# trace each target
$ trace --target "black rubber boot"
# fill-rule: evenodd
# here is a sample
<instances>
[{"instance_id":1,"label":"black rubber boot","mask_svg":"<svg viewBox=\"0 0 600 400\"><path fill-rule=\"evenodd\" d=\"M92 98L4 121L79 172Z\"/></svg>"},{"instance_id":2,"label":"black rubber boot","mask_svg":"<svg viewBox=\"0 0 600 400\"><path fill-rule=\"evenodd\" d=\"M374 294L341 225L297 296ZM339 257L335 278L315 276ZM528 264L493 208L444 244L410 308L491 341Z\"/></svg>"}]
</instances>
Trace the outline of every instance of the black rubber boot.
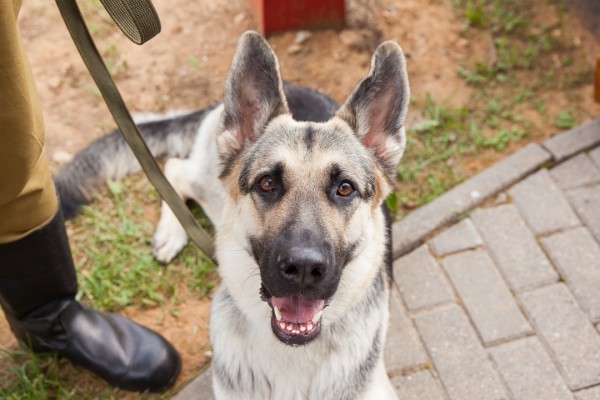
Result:
<instances>
[{"instance_id":1,"label":"black rubber boot","mask_svg":"<svg viewBox=\"0 0 600 400\"><path fill-rule=\"evenodd\" d=\"M21 342L29 346L36 352L55 352L93 372L111 384L126 390L161 392L173 385L180 371L181 360L176 350L160 335L131 321L113 314L100 312L86 308L74 299L77 289L76 276L62 215L59 211L50 223L26 237L15 242L0 245L0 302L15 335Z\"/></svg>"}]
</instances>

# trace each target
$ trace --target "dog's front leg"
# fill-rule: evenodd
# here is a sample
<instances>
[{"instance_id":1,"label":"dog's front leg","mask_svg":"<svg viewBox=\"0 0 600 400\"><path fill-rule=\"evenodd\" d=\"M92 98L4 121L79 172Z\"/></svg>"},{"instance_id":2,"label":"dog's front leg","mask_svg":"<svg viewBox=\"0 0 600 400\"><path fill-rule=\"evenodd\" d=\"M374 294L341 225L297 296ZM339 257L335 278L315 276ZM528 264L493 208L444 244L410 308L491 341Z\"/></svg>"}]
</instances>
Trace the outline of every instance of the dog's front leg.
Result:
<instances>
[{"instance_id":1,"label":"dog's front leg","mask_svg":"<svg viewBox=\"0 0 600 400\"><path fill-rule=\"evenodd\" d=\"M155 257L159 262L166 263L170 262L183 248L186 244L188 239L187 234L177 218L166 202L162 200L161 211L161 216L152 240L153 249L153 253ZM172 158L167 160L165 167L165 175L177 193L185 200L189 199L192 194L192 186L185 177L185 166L186 160L176 158Z\"/></svg>"},{"instance_id":2,"label":"dog's front leg","mask_svg":"<svg viewBox=\"0 0 600 400\"><path fill-rule=\"evenodd\" d=\"M217 160L208 166L200 164L193 154L189 159L170 158L165 165L165 175L176 191L184 200L192 199L201 206L215 227L219 223L224 196L224 190L221 183L217 177L217 173L211 170L211 165L217 165ZM188 237L183 227L169 206L163 200L161 210L161 216L152 240L154 257L162 263L168 263L180 252L187 243ZM204 164L209 161L204 160Z\"/></svg>"}]
</instances>

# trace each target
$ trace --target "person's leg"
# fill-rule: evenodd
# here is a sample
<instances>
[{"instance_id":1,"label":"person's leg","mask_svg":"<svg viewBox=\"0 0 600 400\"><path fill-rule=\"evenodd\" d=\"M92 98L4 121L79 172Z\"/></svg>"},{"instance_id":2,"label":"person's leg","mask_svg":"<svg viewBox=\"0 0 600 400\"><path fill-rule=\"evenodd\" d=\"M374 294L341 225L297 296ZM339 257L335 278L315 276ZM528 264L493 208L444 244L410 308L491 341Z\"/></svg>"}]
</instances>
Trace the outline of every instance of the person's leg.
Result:
<instances>
[{"instance_id":1,"label":"person's leg","mask_svg":"<svg viewBox=\"0 0 600 400\"><path fill-rule=\"evenodd\" d=\"M39 100L33 79L17 29L16 18L21 0L5 0L0 3L0 144L0 243L12 242L25 236L49 222L57 211L57 202L53 182L43 153L44 129Z\"/></svg>"},{"instance_id":2,"label":"person's leg","mask_svg":"<svg viewBox=\"0 0 600 400\"><path fill-rule=\"evenodd\" d=\"M20 0L0 0L0 304L15 335L21 342L36 351L54 351L92 371L115 386L136 391L163 391L173 384L180 371L181 361L175 349L160 335L121 317L88 309L75 300L77 281L63 218L58 206L54 185L44 154L44 129L35 85L23 50L16 23Z\"/></svg>"}]
</instances>

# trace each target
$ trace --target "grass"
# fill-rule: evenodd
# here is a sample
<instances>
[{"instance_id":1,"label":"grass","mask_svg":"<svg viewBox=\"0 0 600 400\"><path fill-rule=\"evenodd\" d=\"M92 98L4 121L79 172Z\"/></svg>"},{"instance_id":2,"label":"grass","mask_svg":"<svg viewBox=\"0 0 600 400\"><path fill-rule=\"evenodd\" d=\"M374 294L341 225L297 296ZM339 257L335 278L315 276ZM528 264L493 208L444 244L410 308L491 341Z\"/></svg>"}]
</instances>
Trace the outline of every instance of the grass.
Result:
<instances>
[{"instance_id":1,"label":"grass","mask_svg":"<svg viewBox=\"0 0 600 400\"><path fill-rule=\"evenodd\" d=\"M154 227L147 219L146 213L151 209L156 213L160 207L160 202L156 193L145 180L138 177L118 182L109 182L105 195L99 196L99 201L91 207L86 207L81 215L71 225L73 238L86 236L85 240L74 242L73 247L74 258L78 260L77 266L80 283L79 298L99 309L117 311L129 306L144 306L153 307L166 302L177 304L181 283L186 281L186 285L198 299L208 294L213 287L216 279L215 268L211 261L191 244L169 265L165 266L157 262L152 255L151 239ZM196 216L205 227L209 224L208 220L197 207Z\"/></svg>"},{"instance_id":2,"label":"grass","mask_svg":"<svg viewBox=\"0 0 600 400\"><path fill-rule=\"evenodd\" d=\"M8 366L0 371L0 398L4 400L87 400L140 399L156 399L169 398L166 396L124 392L114 388L108 387L99 379L88 372L77 368L67 361L51 354L35 354L31 352L22 350L14 350L10 351L0 350L0 362Z\"/></svg>"},{"instance_id":3,"label":"grass","mask_svg":"<svg viewBox=\"0 0 600 400\"><path fill-rule=\"evenodd\" d=\"M532 0L455 0L454 4L458 13L463 15L466 21L463 34L470 38L472 33L484 31L490 35L495 57L488 61L477 60L470 66L463 66L458 72L470 85L479 86L506 82L515 78L519 71L533 71L530 77L536 76L535 80L524 80L530 85L541 86L556 84L556 88L589 82L589 77L582 77L588 72L588 68L575 72L582 65L576 65L575 58L576 49L573 44L567 41L563 29L561 16L564 11L561 6L555 6L555 12L558 16L558 21L547 24L533 22L533 8L539 3ZM551 81L552 77L561 79Z\"/></svg>"},{"instance_id":4,"label":"grass","mask_svg":"<svg viewBox=\"0 0 600 400\"><path fill-rule=\"evenodd\" d=\"M406 153L408 155L399 166L398 173L400 188L387 204L399 216L434 199L468 177L468 173L460 166L459 161L466 157L476 156L484 150L503 151L512 143L531 136L528 122L513 112L514 108L513 104L506 104L498 99L491 99L485 107L456 107L438 103L429 94L423 100L413 100L413 104L418 112L408 134Z\"/></svg>"},{"instance_id":5,"label":"grass","mask_svg":"<svg viewBox=\"0 0 600 400\"><path fill-rule=\"evenodd\" d=\"M54 377L52 372L45 372L59 364L56 358L48 357L44 358L25 351L14 351L9 353L6 351L0 351L0 359L9 367L0 372L0 381L2 384L0 388L0 398L8 400L27 400L62 399L66 400L75 398L75 389L68 390L63 387L62 382Z\"/></svg>"}]
</instances>

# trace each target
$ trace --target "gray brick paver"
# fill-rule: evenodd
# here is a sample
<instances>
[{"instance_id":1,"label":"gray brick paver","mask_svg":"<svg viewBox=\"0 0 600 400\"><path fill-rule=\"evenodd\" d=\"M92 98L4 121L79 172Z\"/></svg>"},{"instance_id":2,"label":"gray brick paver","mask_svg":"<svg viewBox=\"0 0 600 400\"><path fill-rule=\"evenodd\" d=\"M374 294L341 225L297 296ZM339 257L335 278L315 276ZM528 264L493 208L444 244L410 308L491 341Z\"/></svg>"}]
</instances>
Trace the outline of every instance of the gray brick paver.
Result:
<instances>
[{"instance_id":1,"label":"gray brick paver","mask_svg":"<svg viewBox=\"0 0 600 400\"><path fill-rule=\"evenodd\" d=\"M505 204L493 208L477 210L471 217L476 227L483 237L486 247L511 288L516 291L548 284L558 280L558 275L541 249L532 233L513 204Z\"/></svg>"},{"instance_id":2,"label":"gray brick paver","mask_svg":"<svg viewBox=\"0 0 600 400\"><path fill-rule=\"evenodd\" d=\"M470 219L464 219L464 220L454 225L435 237L430 242L431 251L438 256L442 256L457 252L474 248L482 245L483 244L482 240Z\"/></svg>"},{"instance_id":3,"label":"gray brick paver","mask_svg":"<svg viewBox=\"0 0 600 400\"><path fill-rule=\"evenodd\" d=\"M541 242L550 258L559 270L584 309L588 311L590 319L594 322L600 322L600 247L586 228L582 227L566 231L541 239Z\"/></svg>"},{"instance_id":4,"label":"gray brick paver","mask_svg":"<svg viewBox=\"0 0 600 400\"><path fill-rule=\"evenodd\" d=\"M597 386L590 388L579 391L575 393L575 399L578 400L600 400L600 386Z\"/></svg>"},{"instance_id":5,"label":"gray brick paver","mask_svg":"<svg viewBox=\"0 0 600 400\"><path fill-rule=\"evenodd\" d=\"M213 390L212 383L212 372L211 368L209 368L195 379L173 398L173 400L214 400Z\"/></svg>"},{"instance_id":6,"label":"gray brick paver","mask_svg":"<svg viewBox=\"0 0 600 400\"><path fill-rule=\"evenodd\" d=\"M600 185L594 185L596 186L585 187L571 190L566 193L573 207L581 219L593 234L598 242L600 242Z\"/></svg>"},{"instance_id":7,"label":"gray brick paver","mask_svg":"<svg viewBox=\"0 0 600 400\"><path fill-rule=\"evenodd\" d=\"M589 155L591 158L595 163L598 168L600 168L600 146L597 147L589 152Z\"/></svg>"},{"instance_id":8,"label":"gray brick paver","mask_svg":"<svg viewBox=\"0 0 600 400\"><path fill-rule=\"evenodd\" d=\"M555 182L561 189L565 190L600 182L600 168L596 166L590 157L586 153L582 153L558 165L550 170L550 174Z\"/></svg>"},{"instance_id":9,"label":"gray brick paver","mask_svg":"<svg viewBox=\"0 0 600 400\"><path fill-rule=\"evenodd\" d=\"M573 395L566 385L555 365L545 350L537 337L530 337L501 345L490 349L489 351L508 387L516 400L573 400Z\"/></svg>"},{"instance_id":10,"label":"gray brick paver","mask_svg":"<svg viewBox=\"0 0 600 400\"><path fill-rule=\"evenodd\" d=\"M417 315L414 319L417 329L420 333L434 365L449 397L453 400L483 399L488 400L507 399L509 398L497 372L493 366L477 337L464 312L458 305L452 305L434 311Z\"/></svg>"},{"instance_id":11,"label":"gray brick paver","mask_svg":"<svg viewBox=\"0 0 600 400\"><path fill-rule=\"evenodd\" d=\"M386 342L384 352L385 365L389 373L395 373L419 368L424 366L429 360L422 346L417 333L412 323L407 316L395 290L393 290L390 299L390 317Z\"/></svg>"},{"instance_id":12,"label":"gray brick paver","mask_svg":"<svg viewBox=\"0 0 600 400\"><path fill-rule=\"evenodd\" d=\"M551 153L556 161L560 161L573 155L579 152L594 146L600 142L600 119L596 119L576 127L568 131L555 136L542 144Z\"/></svg>"},{"instance_id":13,"label":"gray brick paver","mask_svg":"<svg viewBox=\"0 0 600 400\"><path fill-rule=\"evenodd\" d=\"M519 309L509 289L499 273L496 269L487 253L482 249L450 256L444 259L443 264L462 301L485 345L489 345L523 336L532 332L531 327Z\"/></svg>"},{"instance_id":14,"label":"gray brick paver","mask_svg":"<svg viewBox=\"0 0 600 400\"><path fill-rule=\"evenodd\" d=\"M543 235L563 229L574 227L580 224L579 220L570 206L563 194L552 180L547 169L543 169L531 175L509 189L509 194L528 224L536 235Z\"/></svg>"},{"instance_id":15,"label":"gray brick paver","mask_svg":"<svg viewBox=\"0 0 600 400\"><path fill-rule=\"evenodd\" d=\"M425 370L406 376L402 376L396 377L391 380L398 396L398 400L445 400L446 397L438 381L433 377L429 371Z\"/></svg>"},{"instance_id":16,"label":"gray brick paver","mask_svg":"<svg viewBox=\"0 0 600 400\"><path fill-rule=\"evenodd\" d=\"M424 245L395 261L393 267L394 279L405 302L409 310L412 311L427 307L431 307L455 301L454 295L442 271L434 257L429 253L427 245Z\"/></svg>"},{"instance_id":17,"label":"gray brick paver","mask_svg":"<svg viewBox=\"0 0 600 400\"><path fill-rule=\"evenodd\" d=\"M600 336L581 309L566 285L559 283L522 294L518 297L540 337L546 344L557 363L571 390L576 390L600 383Z\"/></svg>"}]
</instances>

